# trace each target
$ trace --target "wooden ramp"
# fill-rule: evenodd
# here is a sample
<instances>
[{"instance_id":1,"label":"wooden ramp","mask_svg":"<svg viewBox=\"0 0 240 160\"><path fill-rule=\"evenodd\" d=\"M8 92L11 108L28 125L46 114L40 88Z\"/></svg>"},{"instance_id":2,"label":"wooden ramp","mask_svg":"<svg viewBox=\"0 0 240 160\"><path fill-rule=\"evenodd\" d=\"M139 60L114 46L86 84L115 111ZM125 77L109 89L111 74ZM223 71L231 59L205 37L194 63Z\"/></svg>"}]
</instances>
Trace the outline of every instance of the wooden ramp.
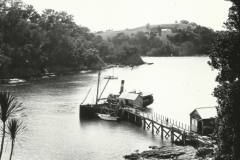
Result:
<instances>
[{"instance_id":1,"label":"wooden ramp","mask_svg":"<svg viewBox=\"0 0 240 160\"><path fill-rule=\"evenodd\" d=\"M171 138L172 143L181 141L184 145L186 144L186 140L193 141L194 141L201 145L212 145L212 140L208 137L197 134L190 131L190 129L189 125L188 125L178 122L166 117L159 114L146 112L144 109L137 109L130 107L125 107L124 110L126 111L127 115L126 119L131 121L137 124L142 126L144 130L151 130L152 134L156 133L157 134L161 133L161 138Z\"/></svg>"}]
</instances>

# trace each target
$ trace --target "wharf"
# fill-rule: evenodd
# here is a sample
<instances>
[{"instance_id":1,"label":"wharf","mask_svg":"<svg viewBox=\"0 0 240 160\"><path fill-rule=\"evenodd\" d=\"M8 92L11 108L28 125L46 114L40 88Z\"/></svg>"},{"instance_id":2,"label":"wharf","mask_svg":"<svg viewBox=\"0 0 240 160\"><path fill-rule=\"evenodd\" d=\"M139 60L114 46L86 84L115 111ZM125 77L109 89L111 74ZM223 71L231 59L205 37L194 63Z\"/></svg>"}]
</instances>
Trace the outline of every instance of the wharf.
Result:
<instances>
[{"instance_id":1,"label":"wharf","mask_svg":"<svg viewBox=\"0 0 240 160\"><path fill-rule=\"evenodd\" d=\"M130 121L136 124L136 125L140 125L145 130L151 130L152 134L159 134L159 132L162 139L164 138L164 137L168 139L170 136L172 144L173 143L180 142L184 145L186 144L186 141L195 142L196 142L197 146L202 145L207 145L212 146L213 144L213 140L209 137L200 135L191 131L189 125L184 124L173 120L156 113L150 113L143 110L145 109L135 109L131 107L125 107L124 109L125 113L123 119Z\"/></svg>"}]
</instances>

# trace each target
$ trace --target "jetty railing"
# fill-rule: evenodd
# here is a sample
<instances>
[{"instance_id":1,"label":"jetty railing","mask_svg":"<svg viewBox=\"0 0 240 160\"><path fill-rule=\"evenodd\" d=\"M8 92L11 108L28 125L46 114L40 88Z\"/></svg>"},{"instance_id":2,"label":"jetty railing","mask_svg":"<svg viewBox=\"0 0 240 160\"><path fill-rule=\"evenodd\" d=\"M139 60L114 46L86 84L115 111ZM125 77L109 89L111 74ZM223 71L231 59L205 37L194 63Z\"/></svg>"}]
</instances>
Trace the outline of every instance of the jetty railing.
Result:
<instances>
[{"instance_id":1,"label":"jetty railing","mask_svg":"<svg viewBox=\"0 0 240 160\"><path fill-rule=\"evenodd\" d=\"M131 113L142 117L147 119L152 120L158 123L160 123L160 124L170 128L172 127L182 131L189 132L190 132L190 126L177 121L178 120L170 119L170 118L154 112L148 112L147 109L141 108L141 110L130 107L125 107L126 110Z\"/></svg>"},{"instance_id":2,"label":"jetty railing","mask_svg":"<svg viewBox=\"0 0 240 160\"><path fill-rule=\"evenodd\" d=\"M200 143L204 145L212 145L212 140L209 139L209 137L198 135L200 134L195 133L190 130L190 126L182 123L178 121L162 115L154 112L149 112L149 110L142 108L135 108L128 106L125 105L124 109L135 116L135 120L136 122L136 117L140 117L144 124L143 124L145 129L145 124L147 125L147 129L150 129L150 125L152 129L152 133L154 133L154 129L156 130L156 134L160 132L159 130L161 129L161 136L163 139L163 133L165 133L165 137L171 137L171 141L174 142L174 137L176 138L176 142L182 140L185 145L186 138L187 139L198 142L198 144ZM182 137L181 139L179 138Z\"/></svg>"}]
</instances>

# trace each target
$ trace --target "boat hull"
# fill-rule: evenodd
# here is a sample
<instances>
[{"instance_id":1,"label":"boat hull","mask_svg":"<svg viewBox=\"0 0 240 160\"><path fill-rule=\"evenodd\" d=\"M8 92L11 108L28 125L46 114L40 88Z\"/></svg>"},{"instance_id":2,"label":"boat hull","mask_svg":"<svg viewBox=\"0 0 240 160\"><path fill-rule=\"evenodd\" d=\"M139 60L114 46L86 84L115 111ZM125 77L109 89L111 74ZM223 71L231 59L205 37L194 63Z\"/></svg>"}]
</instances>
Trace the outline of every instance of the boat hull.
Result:
<instances>
[{"instance_id":1,"label":"boat hull","mask_svg":"<svg viewBox=\"0 0 240 160\"><path fill-rule=\"evenodd\" d=\"M79 110L80 114L79 112L80 118L97 118L96 112L97 113L101 112L100 111L100 106L102 105L95 105L97 104L92 105L89 104L85 105L80 105Z\"/></svg>"},{"instance_id":2,"label":"boat hull","mask_svg":"<svg viewBox=\"0 0 240 160\"><path fill-rule=\"evenodd\" d=\"M143 101L143 108L145 108L149 105L153 103L154 99L153 101L153 95L148 95L150 96L146 96L142 97Z\"/></svg>"},{"instance_id":3,"label":"boat hull","mask_svg":"<svg viewBox=\"0 0 240 160\"><path fill-rule=\"evenodd\" d=\"M116 121L120 118L117 117L114 117L108 114L101 114L99 113L97 114L100 119L108 121Z\"/></svg>"}]
</instances>

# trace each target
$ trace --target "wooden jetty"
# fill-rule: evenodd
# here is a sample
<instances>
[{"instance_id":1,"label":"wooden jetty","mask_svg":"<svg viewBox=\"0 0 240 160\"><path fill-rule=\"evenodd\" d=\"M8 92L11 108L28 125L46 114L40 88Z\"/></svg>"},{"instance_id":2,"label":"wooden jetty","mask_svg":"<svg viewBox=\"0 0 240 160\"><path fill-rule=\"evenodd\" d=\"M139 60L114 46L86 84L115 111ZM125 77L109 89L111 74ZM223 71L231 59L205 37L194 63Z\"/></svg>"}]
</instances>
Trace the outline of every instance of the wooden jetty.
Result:
<instances>
[{"instance_id":1,"label":"wooden jetty","mask_svg":"<svg viewBox=\"0 0 240 160\"><path fill-rule=\"evenodd\" d=\"M123 119L130 121L136 124L137 125L142 126L144 130L151 130L152 134L160 134L161 138L171 138L171 142L173 143L178 142L182 142L183 146L184 145L186 144L186 140L190 141L194 141L197 142L197 145L208 145L212 146L212 140L208 137L197 134L190 131L190 126L173 120L169 118L156 113L152 113L146 112L143 108L139 109L137 109L130 107L126 107L125 105L124 111L125 113Z\"/></svg>"}]
</instances>

